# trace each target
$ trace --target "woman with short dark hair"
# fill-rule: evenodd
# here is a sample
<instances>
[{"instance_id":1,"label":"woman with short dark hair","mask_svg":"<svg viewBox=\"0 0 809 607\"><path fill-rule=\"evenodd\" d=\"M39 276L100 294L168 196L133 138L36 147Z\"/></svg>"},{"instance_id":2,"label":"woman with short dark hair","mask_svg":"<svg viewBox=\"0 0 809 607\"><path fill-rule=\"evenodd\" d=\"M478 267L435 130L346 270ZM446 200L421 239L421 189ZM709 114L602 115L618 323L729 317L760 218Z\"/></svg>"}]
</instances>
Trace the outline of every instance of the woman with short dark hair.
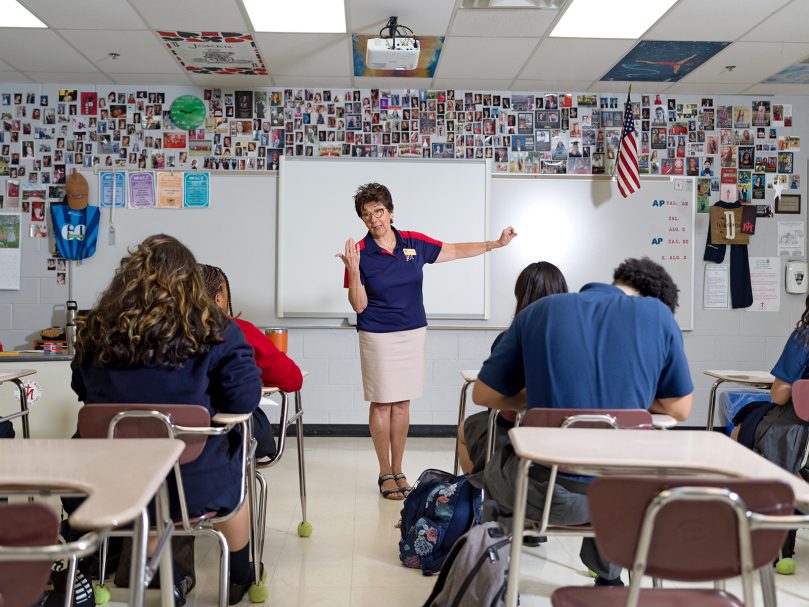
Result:
<instances>
[{"instance_id":1,"label":"woman with short dark hair","mask_svg":"<svg viewBox=\"0 0 809 607\"><path fill-rule=\"evenodd\" d=\"M478 255L508 245L517 232L510 226L504 229L498 240L468 243L443 243L418 232L398 230L392 226L394 206L389 188L377 183L370 183L359 187L354 199L356 213L368 229L367 235L357 244L352 238L346 241L344 253L338 253L345 266L345 284L350 304L358 316L357 323L365 400L370 401L369 426L379 464L378 487L383 498L402 500L411 489L402 470L404 448L409 426L409 404L411 399L422 397L424 381L426 320L422 290L424 263L439 263Z\"/></svg>"}]
</instances>

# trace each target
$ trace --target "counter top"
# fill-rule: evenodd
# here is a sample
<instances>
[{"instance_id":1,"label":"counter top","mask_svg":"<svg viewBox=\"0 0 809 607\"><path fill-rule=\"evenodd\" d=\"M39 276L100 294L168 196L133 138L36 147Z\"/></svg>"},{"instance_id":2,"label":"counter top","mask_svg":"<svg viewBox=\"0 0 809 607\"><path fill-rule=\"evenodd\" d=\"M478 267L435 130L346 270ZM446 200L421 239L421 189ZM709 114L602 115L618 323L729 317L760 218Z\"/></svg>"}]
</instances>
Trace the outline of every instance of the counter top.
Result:
<instances>
[{"instance_id":1,"label":"counter top","mask_svg":"<svg viewBox=\"0 0 809 607\"><path fill-rule=\"evenodd\" d=\"M72 361L72 355L62 354L57 354L29 351L23 351L19 352L0 352L0 363L42 362L55 361Z\"/></svg>"}]
</instances>

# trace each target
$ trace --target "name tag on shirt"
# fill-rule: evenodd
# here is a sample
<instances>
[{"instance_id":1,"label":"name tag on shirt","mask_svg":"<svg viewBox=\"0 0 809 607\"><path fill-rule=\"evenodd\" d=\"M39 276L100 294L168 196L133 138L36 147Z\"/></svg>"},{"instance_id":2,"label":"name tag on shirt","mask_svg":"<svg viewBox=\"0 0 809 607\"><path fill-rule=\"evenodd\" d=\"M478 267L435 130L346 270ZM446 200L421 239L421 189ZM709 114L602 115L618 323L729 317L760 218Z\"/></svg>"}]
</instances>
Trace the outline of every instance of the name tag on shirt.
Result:
<instances>
[{"instance_id":1,"label":"name tag on shirt","mask_svg":"<svg viewBox=\"0 0 809 607\"><path fill-rule=\"evenodd\" d=\"M406 261L410 261L412 259L416 256L416 250L411 248L403 248L403 253L406 259Z\"/></svg>"}]
</instances>

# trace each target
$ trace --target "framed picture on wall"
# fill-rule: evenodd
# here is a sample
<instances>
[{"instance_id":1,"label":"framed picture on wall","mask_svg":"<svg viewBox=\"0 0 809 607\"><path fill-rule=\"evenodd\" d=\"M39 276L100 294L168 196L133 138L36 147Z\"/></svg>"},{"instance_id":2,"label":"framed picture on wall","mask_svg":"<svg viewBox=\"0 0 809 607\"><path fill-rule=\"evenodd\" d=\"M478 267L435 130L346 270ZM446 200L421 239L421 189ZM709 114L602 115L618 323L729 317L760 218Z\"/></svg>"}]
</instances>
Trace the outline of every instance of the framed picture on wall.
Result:
<instances>
[{"instance_id":1,"label":"framed picture on wall","mask_svg":"<svg viewBox=\"0 0 809 607\"><path fill-rule=\"evenodd\" d=\"M800 214L801 210L801 194L782 194L777 198L775 200L775 213L784 214Z\"/></svg>"}]
</instances>

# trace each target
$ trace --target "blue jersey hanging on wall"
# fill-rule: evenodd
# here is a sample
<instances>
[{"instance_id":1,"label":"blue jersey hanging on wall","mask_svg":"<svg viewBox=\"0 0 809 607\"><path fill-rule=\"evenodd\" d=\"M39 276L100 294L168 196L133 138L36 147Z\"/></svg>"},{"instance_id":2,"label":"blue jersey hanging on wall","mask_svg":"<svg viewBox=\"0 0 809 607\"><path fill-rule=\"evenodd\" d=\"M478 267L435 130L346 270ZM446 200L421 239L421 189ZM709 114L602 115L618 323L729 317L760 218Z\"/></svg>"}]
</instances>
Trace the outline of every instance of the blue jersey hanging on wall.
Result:
<instances>
[{"instance_id":1,"label":"blue jersey hanging on wall","mask_svg":"<svg viewBox=\"0 0 809 607\"><path fill-rule=\"evenodd\" d=\"M79 260L91 257L94 254L98 235L100 212L97 206L87 206L80 210L76 210L65 204L52 204L51 209L51 216L54 237L58 251L65 258L69 260Z\"/></svg>"}]
</instances>

